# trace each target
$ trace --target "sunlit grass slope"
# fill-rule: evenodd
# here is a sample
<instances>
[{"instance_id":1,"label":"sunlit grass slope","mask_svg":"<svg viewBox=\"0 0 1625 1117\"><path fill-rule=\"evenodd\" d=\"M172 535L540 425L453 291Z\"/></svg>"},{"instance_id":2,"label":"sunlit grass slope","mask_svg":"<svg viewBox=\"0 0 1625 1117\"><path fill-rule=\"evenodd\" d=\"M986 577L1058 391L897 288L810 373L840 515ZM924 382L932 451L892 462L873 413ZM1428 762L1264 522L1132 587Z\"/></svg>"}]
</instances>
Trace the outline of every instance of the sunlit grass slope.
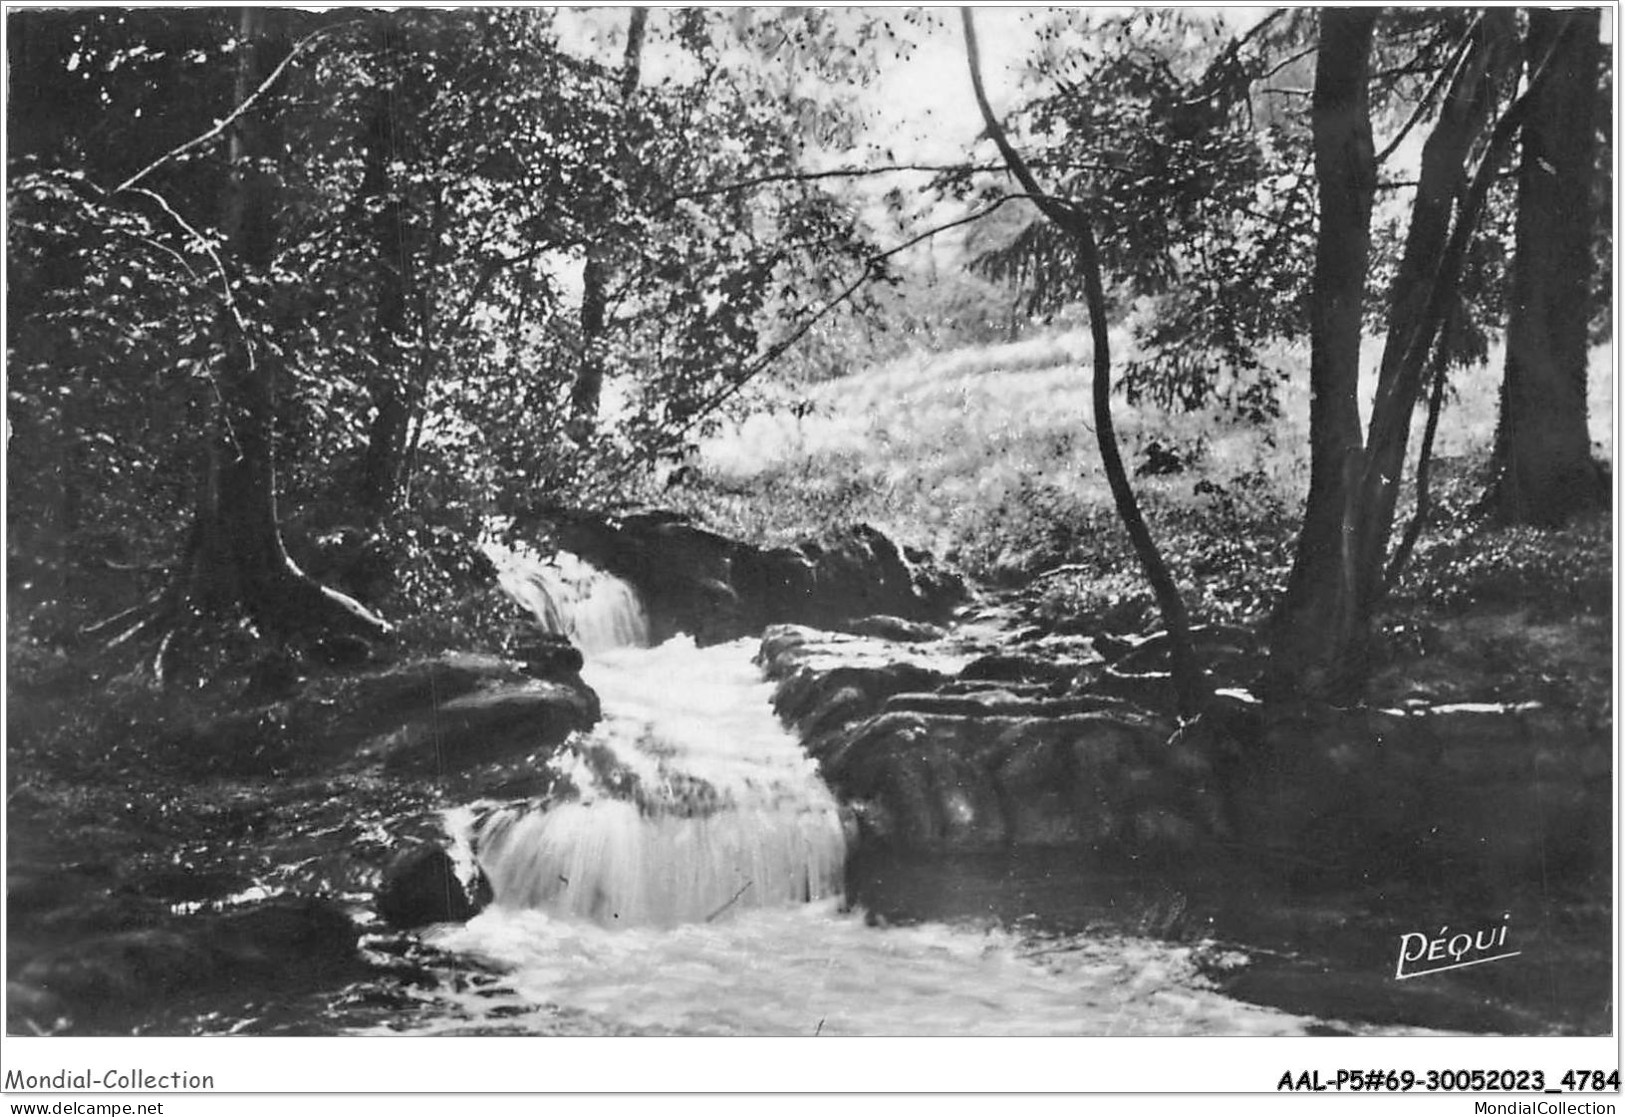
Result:
<instances>
[{"instance_id":1,"label":"sunlit grass slope","mask_svg":"<svg viewBox=\"0 0 1625 1117\"><path fill-rule=\"evenodd\" d=\"M802 406L774 408L726 428L703 445L689 483L664 495L722 531L764 542L783 542L836 523L862 521L956 561L967 573L988 578L1032 576L1062 563L1089 562L1107 572L1127 557L1099 460L1091 416L1089 338L1081 331L1008 344L913 355L803 389ZM1175 537L1172 550L1237 547L1237 535L1253 535L1272 552L1260 566L1277 567L1307 488L1308 402L1306 349L1280 345L1266 359L1288 374L1281 420L1265 429L1210 415L1173 414L1115 399L1114 415L1125 458L1132 470L1144 462L1153 441L1190 461L1184 472L1135 480L1154 525ZM1447 459L1483 457L1493 438L1502 357L1496 351L1484 367L1459 373L1441 427L1437 453ZM1604 457L1612 457L1612 353L1606 347L1592 354L1592 432ZM1364 366L1375 369L1381 342L1367 342ZM1114 365L1121 367L1125 341L1115 338ZM1276 587L1259 584L1253 591L1262 599ZM1413 453L1422 432L1419 415L1412 443Z\"/></svg>"}]
</instances>

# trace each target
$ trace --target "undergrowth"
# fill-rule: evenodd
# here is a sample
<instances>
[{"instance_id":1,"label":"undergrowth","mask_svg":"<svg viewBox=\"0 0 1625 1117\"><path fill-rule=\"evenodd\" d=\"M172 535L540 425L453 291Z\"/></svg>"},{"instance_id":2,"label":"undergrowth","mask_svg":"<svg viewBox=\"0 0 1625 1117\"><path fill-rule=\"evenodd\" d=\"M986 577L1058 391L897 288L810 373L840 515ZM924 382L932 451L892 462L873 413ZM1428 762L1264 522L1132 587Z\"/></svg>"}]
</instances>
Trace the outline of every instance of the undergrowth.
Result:
<instances>
[{"instance_id":1,"label":"undergrowth","mask_svg":"<svg viewBox=\"0 0 1625 1117\"><path fill-rule=\"evenodd\" d=\"M1016 592L1034 623L1055 632L1144 631L1158 626L1154 604L1111 502L1089 419L1088 341L1076 334L907 357L803 390L797 406L754 415L709 441L673 486L650 494L724 533L767 544L784 544L841 523L868 522L907 543L931 549L985 588ZM1280 418L1268 425L1115 404L1120 444L1149 524L1197 622L1260 626L1285 590L1308 481L1307 353L1283 344L1264 357L1287 374ZM1427 652L1417 634L1440 618L1496 609L1538 624L1610 616L1612 523L1601 515L1556 533L1494 526L1478 510L1495 424L1501 355L1493 351L1487 365L1455 374L1437 445L1430 522L1382 617L1383 632L1397 657ZM1596 452L1611 461L1612 355L1606 348L1593 352L1590 409ZM1400 500L1395 540L1414 508L1415 489L1408 481ZM1368 341L1365 366L1374 369L1380 343Z\"/></svg>"}]
</instances>

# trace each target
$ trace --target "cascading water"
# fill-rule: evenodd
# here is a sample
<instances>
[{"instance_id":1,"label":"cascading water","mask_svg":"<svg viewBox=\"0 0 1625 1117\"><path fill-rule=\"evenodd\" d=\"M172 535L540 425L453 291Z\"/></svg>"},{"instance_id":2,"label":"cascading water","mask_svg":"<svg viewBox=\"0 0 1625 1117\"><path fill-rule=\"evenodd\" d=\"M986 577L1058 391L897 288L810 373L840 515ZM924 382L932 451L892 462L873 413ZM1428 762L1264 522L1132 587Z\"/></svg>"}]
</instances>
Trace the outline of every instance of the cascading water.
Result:
<instances>
[{"instance_id":1,"label":"cascading water","mask_svg":"<svg viewBox=\"0 0 1625 1117\"><path fill-rule=\"evenodd\" d=\"M568 552L560 552L546 562L523 552L490 544L484 550L497 568L499 584L513 598L532 612L545 631L567 637L588 656L620 648L648 646L650 640L648 616L635 590L625 582L600 571Z\"/></svg>"},{"instance_id":2,"label":"cascading water","mask_svg":"<svg viewBox=\"0 0 1625 1117\"><path fill-rule=\"evenodd\" d=\"M734 909L802 903L839 894L846 851L838 807L812 763L771 713L768 688L751 662L752 648L745 641L701 650L684 636L649 649L647 616L633 588L567 554L547 563L492 548L504 587L550 630L571 637L588 657L582 674L603 700L604 722L555 762L575 796L541 806L496 810L470 838L498 906L585 917L604 925L665 927L713 920Z\"/></svg>"},{"instance_id":3,"label":"cascading water","mask_svg":"<svg viewBox=\"0 0 1625 1117\"><path fill-rule=\"evenodd\" d=\"M752 664L753 644L744 642L700 649L684 637L649 649L647 619L630 588L565 555L550 562L492 549L506 587L551 630L569 635L588 653L583 674L603 700L604 720L555 763L574 793L524 807L465 806L446 812L459 864L475 859L492 884L495 903L464 925L442 925L427 936L449 958L479 958L413 1016L359 1030L429 1034L984 1035L1053 1034L1118 1035L1301 1034L1316 1021L1229 999L1208 986L1197 947L1087 930L1030 933L1018 918L877 926L840 899L846 846L837 805L812 764L771 714L770 689ZM1048 888L1085 895L1098 883L1059 866L1043 869Z\"/></svg>"}]
</instances>

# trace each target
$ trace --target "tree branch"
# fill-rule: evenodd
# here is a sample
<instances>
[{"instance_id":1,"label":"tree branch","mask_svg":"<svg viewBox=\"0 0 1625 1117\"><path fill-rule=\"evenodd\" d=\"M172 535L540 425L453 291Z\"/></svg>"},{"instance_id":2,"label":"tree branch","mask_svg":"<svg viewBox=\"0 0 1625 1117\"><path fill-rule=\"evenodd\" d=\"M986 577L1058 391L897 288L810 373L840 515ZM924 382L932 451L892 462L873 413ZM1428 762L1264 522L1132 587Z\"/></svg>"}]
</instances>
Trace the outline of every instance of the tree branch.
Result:
<instances>
[{"instance_id":1,"label":"tree branch","mask_svg":"<svg viewBox=\"0 0 1625 1117\"><path fill-rule=\"evenodd\" d=\"M134 187L127 192L149 198L193 239L209 257L220 280L223 300L234 325L242 340L250 372L256 367L256 355L252 335L240 310L230 276L213 244L199 231L184 219L162 195L143 187ZM228 441L241 455L242 446L232 421L230 409L226 407L216 377L211 373L207 378L221 415Z\"/></svg>"},{"instance_id":2,"label":"tree branch","mask_svg":"<svg viewBox=\"0 0 1625 1117\"><path fill-rule=\"evenodd\" d=\"M331 32L360 20L347 20L320 28L300 39L260 85L231 112L205 132L181 144L137 172L111 191L112 196L127 192L148 198L185 231L209 257L220 280L223 299L233 323L243 341L249 370L256 368L256 353L251 334L239 307L229 274L213 244L200 232L182 217L160 193L138 185L141 181L165 164L222 137L232 124L258 103L303 50ZM227 435L232 444L242 451L226 408L222 407ZM220 398L219 387L211 375L210 384L218 402Z\"/></svg>"},{"instance_id":3,"label":"tree branch","mask_svg":"<svg viewBox=\"0 0 1625 1117\"><path fill-rule=\"evenodd\" d=\"M869 282L879 274L879 265L888 259L940 233L978 221L996 212L1009 202L1035 199L1027 194L1013 193L1002 196L975 212L932 227L882 251L867 257L859 275L809 315L803 317L791 331L749 363L722 388L698 407L682 424L670 433L670 438L679 439L735 396L751 381L810 332L812 328L842 305L848 302ZM622 481L636 465L652 460L659 448L652 448L635 458L617 476Z\"/></svg>"},{"instance_id":4,"label":"tree branch","mask_svg":"<svg viewBox=\"0 0 1625 1117\"><path fill-rule=\"evenodd\" d=\"M1447 82L1454 82L1456 72L1466 61L1473 34L1482 18L1477 16L1462 37L1450 66L1442 68L1425 95L1420 99L1405 123L1391 141L1375 158L1376 165L1380 166L1398 147L1421 119Z\"/></svg>"},{"instance_id":5,"label":"tree branch","mask_svg":"<svg viewBox=\"0 0 1625 1117\"><path fill-rule=\"evenodd\" d=\"M220 280L223 299L239 332L246 338L248 334L248 327L240 312L229 275L217 251L208 238L183 218L163 196L147 188L126 188L130 192L150 199L186 233L209 257ZM254 362L252 350L250 345L249 360L251 369Z\"/></svg>"},{"instance_id":6,"label":"tree branch","mask_svg":"<svg viewBox=\"0 0 1625 1117\"><path fill-rule=\"evenodd\" d=\"M262 98L303 50L322 37L341 27L360 22L359 20L345 20L316 30L295 43L289 53L256 90L230 113L205 132L183 143L133 175L113 190L115 194L132 189L143 179L166 163L221 137L231 125Z\"/></svg>"},{"instance_id":7,"label":"tree branch","mask_svg":"<svg viewBox=\"0 0 1625 1117\"><path fill-rule=\"evenodd\" d=\"M1434 380L1422 442L1419 449L1416 470L1416 501L1413 514L1388 565L1383 578L1382 593L1385 598L1394 589L1407 564L1431 513L1430 479L1433 451L1447 384L1447 348L1441 339L1435 350L1434 365Z\"/></svg>"},{"instance_id":8,"label":"tree branch","mask_svg":"<svg viewBox=\"0 0 1625 1117\"><path fill-rule=\"evenodd\" d=\"M965 216L948 221L920 233L869 258L870 264L877 264L943 232L978 221L990 215L1012 201L1025 200L1037 202L1037 196L1024 193L1010 193L999 197L981 209Z\"/></svg>"},{"instance_id":9,"label":"tree branch","mask_svg":"<svg viewBox=\"0 0 1625 1117\"><path fill-rule=\"evenodd\" d=\"M914 172L936 173L996 173L1008 170L1004 164L961 164L903 163L869 167L847 167L816 171L792 171L776 172L737 180L724 184L673 193L663 204L668 207L679 201L697 199L746 190L759 186L777 183L818 181L838 178L851 179ZM1105 173L1121 173L1121 169L1104 164L1058 161L1035 163L1036 166L1075 170L1089 170Z\"/></svg>"},{"instance_id":10,"label":"tree branch","mask_svg":"<svg viewBox=\"0 0 1625 1117\"><path fill-rule=\"evenodd\" d=\"M1232 58L1238 56L1241 50L1249 45L1271 28L1273 24L1288 14L1286 9L1277 8L1271 11L1230 44L1226 52Z\"/></svg>"},{"instance_id":11,"label":"tree branch","mask_svg":"<svg viewBox=\"0 0 1625 1117\"><path fill-rule=\"evenodd\" d=\"M199 278L197 272L185 258L173 249L158 241L144 235L121 229L122 234L146 246L171 258L182 267L194 281Z\"/></svg>"},{"instance_id":12,"label":"tree branch","mask_svg":"<svg viewBox=\"0 0 1625 1117\"><path fill-rule=\"evenodd\" d=\"M810 315L804 318L791 333L772 345L746 367L742 374L730 380L729 384L701 406L673 435L679 438L740 391L746 384L809 332L813 326L849 300L868 282L879 273L879 266L888 259L940 233L985 218L1009 202L1029 197L1023 194L1010 194L1002 197L980 210L934 227L867 258L859 275L836 295Z\"/></svg>"},{"instance_id":13,"label":"tree branch","mask_svg":"<svg viewBox=\"0 0 1625 1117\"><path fill-rule=\"evenodd\" d=\"M1261 82L1268 80L1297 61L1315 53L1318 49L1318 44L1312 44L1290 55L1267 70L1256 79Z\"/></svg>"},{"instance_id":14,"label":"tree branch","mask_svg":"<svg viewBox=\"0 0 1625 1117\"><path fill-rule=\"evenodd\" d=\"M1029 166L1014 149L1003 127L994 114L987 98L981 75L979 51L970 9L961 9L973 93L984 121L985 131L1000 153L1008 170L1046 216L1064 229L1080 228L1092 243L1092 233L1073 203L1051 196L1039 185Z\"/></svg>"}]
</instances>

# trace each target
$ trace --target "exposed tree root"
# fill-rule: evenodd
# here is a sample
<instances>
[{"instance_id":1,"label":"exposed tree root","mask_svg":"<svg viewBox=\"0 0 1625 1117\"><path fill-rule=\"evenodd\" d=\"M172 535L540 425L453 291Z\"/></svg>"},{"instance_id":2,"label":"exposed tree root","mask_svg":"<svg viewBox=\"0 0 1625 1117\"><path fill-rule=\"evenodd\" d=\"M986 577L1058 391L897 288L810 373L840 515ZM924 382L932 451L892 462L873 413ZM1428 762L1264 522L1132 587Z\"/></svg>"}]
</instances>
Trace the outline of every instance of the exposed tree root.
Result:
<instances>
[{"instance_id":1,"label":"exposed tree root","mask_svg":"<svg viewBox=\"0 0 1625 1117\"><path fill-rule=\"evenodd\" d=\"M135 626L109 641L107 647L115 646L134 635L136 630L144 624L152 611L165 596L162 590L150 595L141 602L122 610L110 617L83 627L79 630L81 635L92 638L99 636L118 625L133 617L140 616Z\"/></svg>"},{"instance_id":2,"label":"exposed tree root","mask_svg":"<svg viewBox=\"0 0 1625 1117\"><path fill-rule=\"evenodd\" d=\"M170 686L182 679L202 681L231 667L270 656L304 658L313 653L326 662L366 657L369 644L389 639L393 629L386 621L348 596L315 582L290 562L269 577L247 578L233 571L211 570L203 554L195 553L183 569L172 576L167 586L135 605L81 630L87 638L102 638L90 653L94 659L113 664L120 674L148 679L160 686Z\"/></svg>"}]
</instances>

